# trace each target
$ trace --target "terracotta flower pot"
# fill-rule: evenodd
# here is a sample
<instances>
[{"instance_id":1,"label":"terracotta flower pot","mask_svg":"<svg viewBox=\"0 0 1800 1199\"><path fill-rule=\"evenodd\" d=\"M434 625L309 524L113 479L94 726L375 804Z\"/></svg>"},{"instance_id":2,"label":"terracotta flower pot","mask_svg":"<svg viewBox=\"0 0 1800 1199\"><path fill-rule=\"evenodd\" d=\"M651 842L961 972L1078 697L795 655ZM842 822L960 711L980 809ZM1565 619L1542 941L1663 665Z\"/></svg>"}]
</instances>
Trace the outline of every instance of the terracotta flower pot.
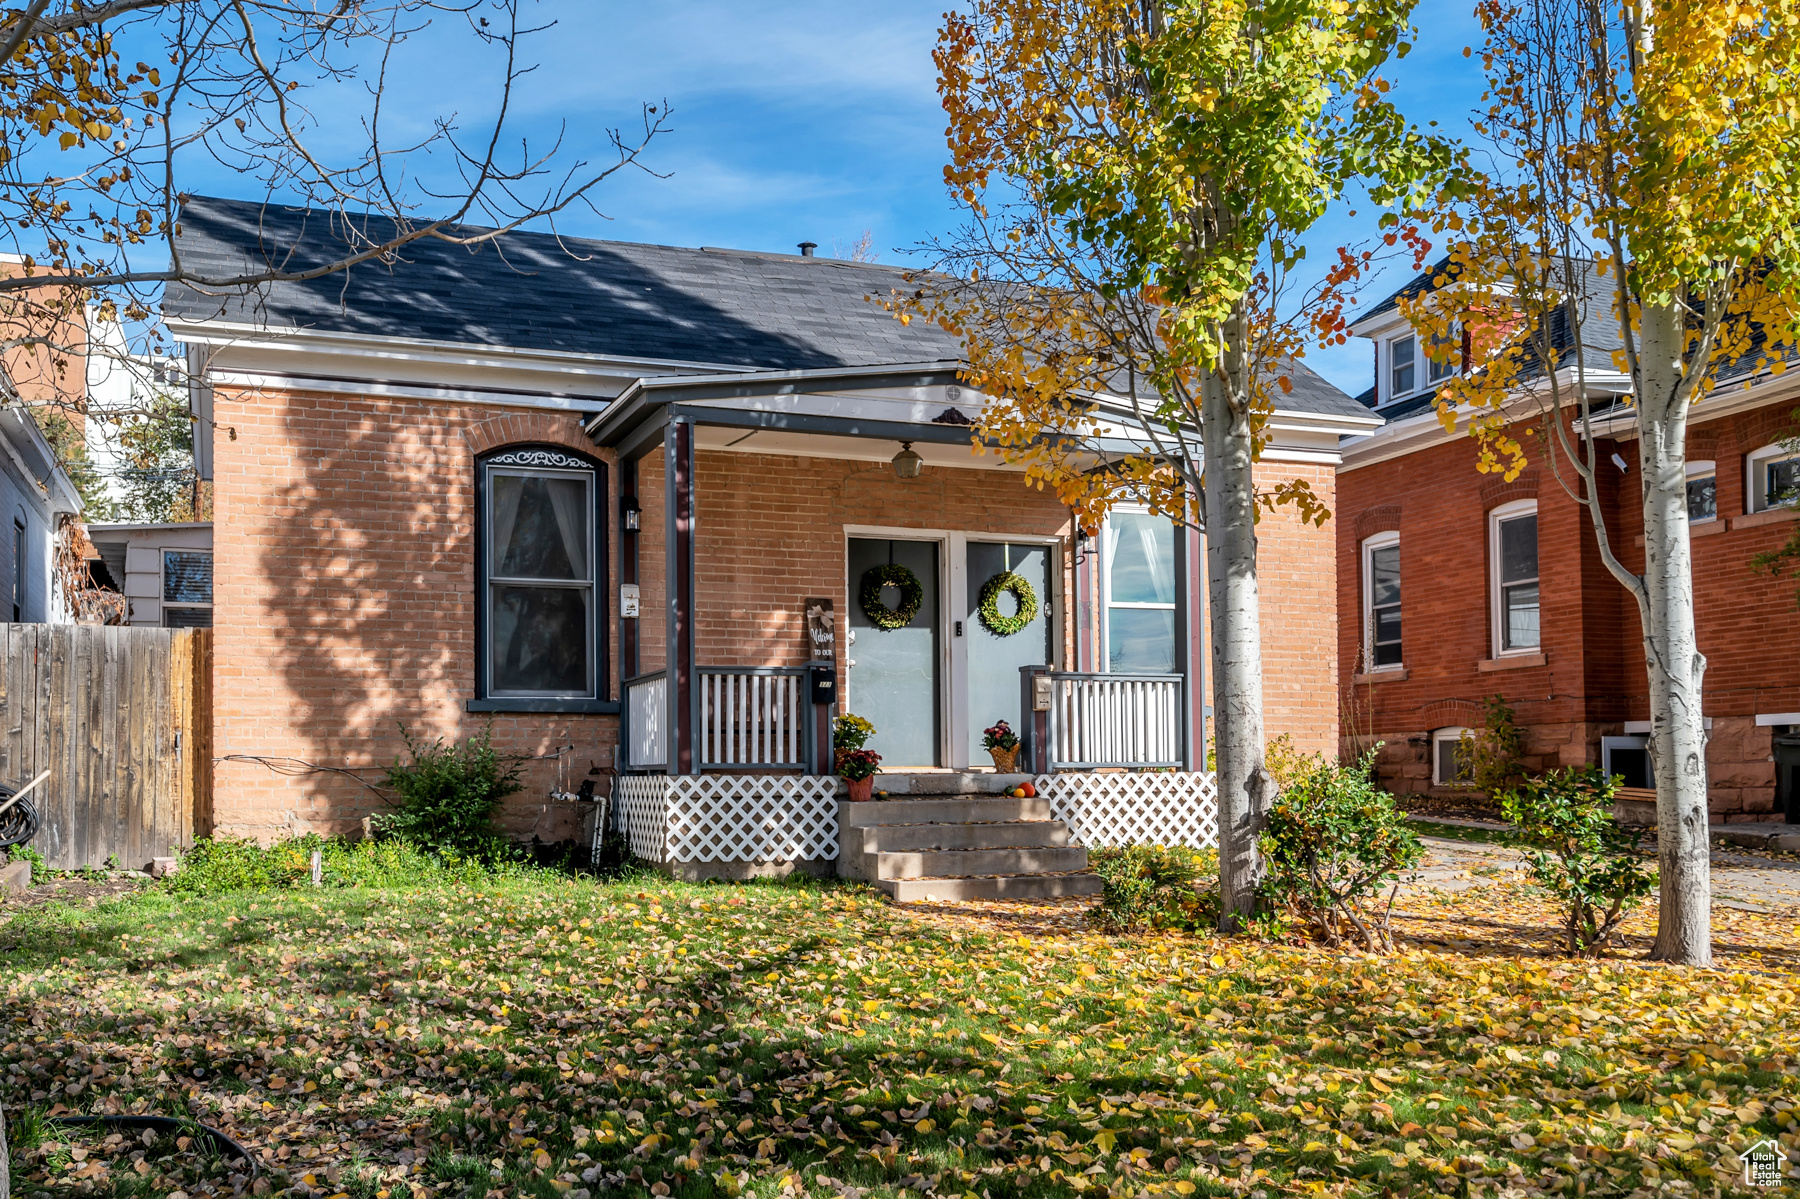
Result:
<instances>
[{"instance_id":1,"label":"terracotta flower pot","mask_svg":"<svg viewBox=\"0 0 1800 1199\"><path fill-rule=\"evenodd\" d=\"M873 784L873 775L860 779L845 779L848 792L847 798L852 801L867 801L871 799Z\"/></svg>"},{"instance_id":2,"label":"terracotta flower pot","mask_svg":"<svg viewBox=\"0 0 1800 1199\"><path fill-rule=\"evenodd\" d=\"M1018 745L1010 749L1003 749L996 747L990 747L988 751L998 773L1009 774L1017 772L1017 760L1020 749Z\"/></svg>"}]
</instances>

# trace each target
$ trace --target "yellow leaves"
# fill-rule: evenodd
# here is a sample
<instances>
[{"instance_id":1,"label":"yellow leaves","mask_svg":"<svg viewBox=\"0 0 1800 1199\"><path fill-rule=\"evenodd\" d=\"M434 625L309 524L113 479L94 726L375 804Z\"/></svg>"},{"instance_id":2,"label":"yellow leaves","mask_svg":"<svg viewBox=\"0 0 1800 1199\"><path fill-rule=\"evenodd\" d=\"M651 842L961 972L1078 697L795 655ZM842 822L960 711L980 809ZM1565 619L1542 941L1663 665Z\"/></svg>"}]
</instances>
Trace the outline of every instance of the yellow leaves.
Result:
<instances>
[{"instance_id":1,"label":"yellow leaves","mask_svg":"<svg viewBox=\"0 0 1800 1199\"><path fill-rule=\"evenodd\" d=\"M1111 1129L1102 1129L1095 1134L1092 1142L1098 1153L1111 1153L1117 1141L1117 1134Z\"/></svg>"}]
</instances>

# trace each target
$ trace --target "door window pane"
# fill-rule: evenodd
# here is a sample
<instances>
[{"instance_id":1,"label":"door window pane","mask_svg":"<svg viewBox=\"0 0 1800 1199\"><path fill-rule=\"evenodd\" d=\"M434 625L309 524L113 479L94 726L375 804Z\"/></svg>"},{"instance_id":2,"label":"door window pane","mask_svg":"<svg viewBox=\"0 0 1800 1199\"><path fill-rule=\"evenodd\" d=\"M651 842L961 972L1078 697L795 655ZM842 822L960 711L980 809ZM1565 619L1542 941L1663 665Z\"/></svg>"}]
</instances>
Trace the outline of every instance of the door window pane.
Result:
<instances>
[{"instance_id":1,"label":"door window pane","mask_svg":"<svg viewBox=\"0 0 1800 1199\"><path fill-rule=\"evenodd\" d=\"M970 762L978 766L988 763L988 755L982 744L982 730L1003 719L1016 731L1023 728L1021 667L1051 663L1051 547L1040 544L969 542L966 547L967 607L963 618L966 642L968 711L967 748ZM1000 635L989 630L979 618L980 596L986 581L1008 570L1024 578L1036 594L1039 614L1031 624L1015 633ZM1003 616L1016 614L1016 602L1010 594L1002 594L996 605Z\"/></svg>"},{"instance_id":2,"label":"door window pane","mask_svg":"<svg viewBox=\"0 0 1800 1199\"><path fill-rule=\"evenodd\" d=\"M938 684L939 638L938 546L936 542L851 538L848 543L849 637L846 710L869 719L877 729L867 746L882 755L881 770L938 766L940 697ZM870 621L859 599L867 571L892 564L907 567L919 581L922 593L920 607L909 624L892 630ZM890 607L899 601L897 593L889 590L883 598Z\"/></svg>"}]
</instances>

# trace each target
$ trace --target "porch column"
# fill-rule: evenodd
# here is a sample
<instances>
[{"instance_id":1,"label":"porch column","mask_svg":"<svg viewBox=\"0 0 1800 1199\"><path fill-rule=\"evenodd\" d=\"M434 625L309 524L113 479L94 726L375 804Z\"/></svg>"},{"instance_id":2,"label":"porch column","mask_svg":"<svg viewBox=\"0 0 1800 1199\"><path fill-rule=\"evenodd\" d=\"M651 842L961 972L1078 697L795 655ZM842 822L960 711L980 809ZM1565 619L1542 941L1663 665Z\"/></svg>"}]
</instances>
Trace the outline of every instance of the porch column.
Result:
<instances>
[{"instance_id":1,"label":"porch column","mask_svg":"<svg viewBox=\"0 0 1800 1199\"><path fill-rule=\"evenodd\" d=\"M694 743L698 712L697 674L695 660L695 583L694 426L687 420L672 416L664 430L665 527L667 616L665 622L669 742L668 774L698 774L699 766Z\"/></svg>"},{"instance_id":2,"label":"porch column","mask_svg":"<svg viewBox=\"0 0 1800 1199\"><path fill-rule=\"evenodd\" d=\"M619 582L621 587L640 584L640 531L625 528L623 515L628 499L633 505L642 506L638 496L639 470L637 457L622 457L619 463L619 494L615 509L620 515L621 549L619 561ZM624 699L623 681L641 674L640 619L619 619L617 623L619 643L619 698ZM620 610L615 602L615 611Z\"/></svg>"},{"instance_id":3,"label":"porch column","mask_svg":"<svg viewBox=\"0 0 1800 1199\"><path fill-rule=\"evenodd\" d=\"M1204 719L1196 717L1204 711L1205 658L1202 625L1204 586L1199 576L1203 557L1200 549L1198 532L1184 523L1177 523L1174 530L1175 618L1175 662L1183 676L1181 724L1181 754L1184 771L1198 770L1205 759Z\"/></svg>"}]
</instances>

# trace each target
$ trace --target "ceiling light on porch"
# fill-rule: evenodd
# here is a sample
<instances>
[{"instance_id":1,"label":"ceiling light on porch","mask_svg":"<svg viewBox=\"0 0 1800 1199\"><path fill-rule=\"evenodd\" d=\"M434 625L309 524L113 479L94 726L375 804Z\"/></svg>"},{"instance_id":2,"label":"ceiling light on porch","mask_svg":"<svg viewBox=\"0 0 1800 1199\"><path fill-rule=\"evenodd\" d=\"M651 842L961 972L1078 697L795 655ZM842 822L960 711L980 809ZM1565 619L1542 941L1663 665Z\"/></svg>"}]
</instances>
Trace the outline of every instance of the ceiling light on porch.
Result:
<instances>
[{"instance_id":1,"label":"ceiling light on porch","mask_svg":"<svg viewBox=\"0 0 1800 1199\"><path fill-rule=\"evenodd\" d=\"M912 442L903 442L901 451L891 460L897 477L903 479L917 478L921 472L922 458L911 448Z\"/></svg>"}]
</instances>

